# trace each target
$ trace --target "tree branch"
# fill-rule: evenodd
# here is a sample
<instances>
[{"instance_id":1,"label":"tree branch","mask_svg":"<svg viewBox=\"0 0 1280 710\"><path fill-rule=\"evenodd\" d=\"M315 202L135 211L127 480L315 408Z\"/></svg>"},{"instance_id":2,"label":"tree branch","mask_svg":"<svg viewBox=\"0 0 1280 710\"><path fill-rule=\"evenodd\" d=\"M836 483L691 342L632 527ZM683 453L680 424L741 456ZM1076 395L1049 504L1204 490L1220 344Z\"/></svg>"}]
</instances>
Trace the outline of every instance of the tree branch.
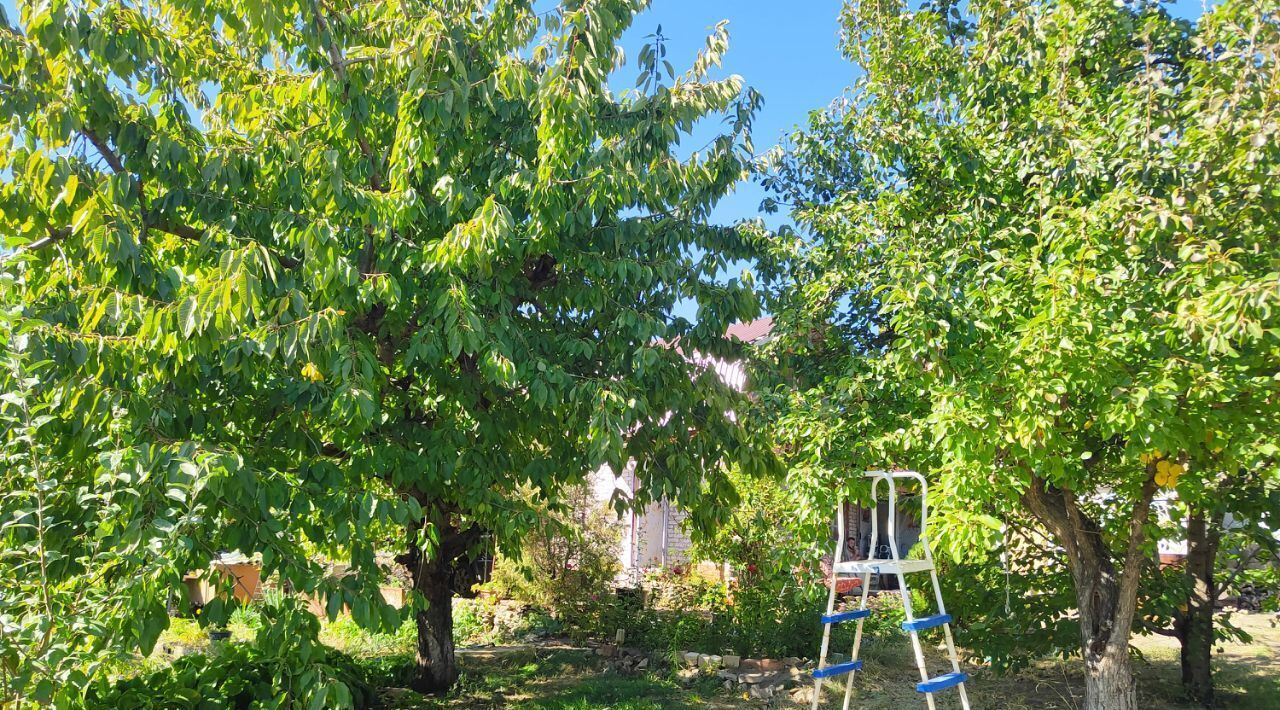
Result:
<instances>
[{"instance_id":1,"label":"tree branch","mask_svg":"<svg viewBox=\"0 0 1280 710\"><path fill-rule=\"evenodd\" d=\"M311 0L317 33L323 44L329 60L329 65L341 83L344 100L350 105L351 101L349 89L350 84L346 67L353 63L347 61L339 47L333 41L333 34L330 26L322 11L318 0ZM363 156L370 162L371 170L369 181L372 189L377 192L385 192L385 187L382 183L379 160L364 134L363 125L356 121L356 140Z\"/></svg>"},{"instance_id":2,"label":"tree branch","mask_svg":"<svg viewBox=\"0 0 1280 710\"><path fill-rule=\"evenodd\" d=\"M1132 618L1136 612L1137 594L1141 580L1142 562L1141 548L1145 540L1145 529L1150 513L1150 505L1157 487L1155 480L1155 463L1148 464L1147 477L1143 482L1140 494L1130 518L1128 540L1123 569L1121 573L1118 602L1119 608L1116 613L1117 623L1112 632L1113 643L1120 641L1127 637Z\"/></svg>"},{"instance_id":3,"label":"tree branch","mask_svg":"<svg viewBox=\"0 0 1280 710\"><path fill-rule=\"evenodd\" d=\"M125 173L125 169L121 160L96 131L86 126L81 128L79 132L93 144L96 149L112 169L116 173Z\"/></svg>"},{"instance_id":4,"label":"tree branch","mask_svg":"<svg viewBox=\"0 0 1280 710\"><path fill-rule=\"evenodd\" d=\"M66 227L55 229L51 227L46 227L47 232L47 236L41 238L20 247L4 257L5 261L22 252L35 251L52 246L66 239L71 233L71 229Z\"/></svg>"}]
</instances>

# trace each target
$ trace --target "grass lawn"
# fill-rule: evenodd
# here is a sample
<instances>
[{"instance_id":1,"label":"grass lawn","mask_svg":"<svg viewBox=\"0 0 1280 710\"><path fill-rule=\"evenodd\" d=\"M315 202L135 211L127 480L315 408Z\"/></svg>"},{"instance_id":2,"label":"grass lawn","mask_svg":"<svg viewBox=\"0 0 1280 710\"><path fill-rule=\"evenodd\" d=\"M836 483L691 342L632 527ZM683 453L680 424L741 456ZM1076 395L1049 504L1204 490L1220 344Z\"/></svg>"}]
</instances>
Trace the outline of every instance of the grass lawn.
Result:
<instances>
[{"instance_id":1,"label":"grass lawn","mask_svg":"<svg viewBox=\"0 0 1280 710\"><path fill-rule=\"evenodd\" d=\"M384 700L392 708L613 708L619 710L665 708L796 707L786 692L770 701L745 699L741 691L725 691L715 677L704 677L687 683L668 671L636 676L622 676L602 671L603 661L580 651L536 649L502 654L463 654L463 677L457 689L446 698L429 698L395 687L384 690ZM1255 636L1252 644L1226 643L1215 656L1215 670L1223 708L1280 708L1280 632L1274 615L1237 615L1233 620ZM1046 661L1011 677L994 676L980 668L971 668L970 697L974 708L1076 708L1082 705L1083 682L1078 662ZM922 698L914 691L915 673L906 638L881 640L866 648L866 670L857 675L853 708L924 708ZM1173 639L1149 636L1135 642L1144 658L1136 662L1142 705L1151 710L1194 707L1180 699L1178 651ZM830 685L823 707L838 707L843 686ZM938 694L938 708L959 708L953 690ZM408 662L408 657L384 657L387 669ZM931 669L942 671L941 654L931 657Z\"/></svg>"}]
</instances>

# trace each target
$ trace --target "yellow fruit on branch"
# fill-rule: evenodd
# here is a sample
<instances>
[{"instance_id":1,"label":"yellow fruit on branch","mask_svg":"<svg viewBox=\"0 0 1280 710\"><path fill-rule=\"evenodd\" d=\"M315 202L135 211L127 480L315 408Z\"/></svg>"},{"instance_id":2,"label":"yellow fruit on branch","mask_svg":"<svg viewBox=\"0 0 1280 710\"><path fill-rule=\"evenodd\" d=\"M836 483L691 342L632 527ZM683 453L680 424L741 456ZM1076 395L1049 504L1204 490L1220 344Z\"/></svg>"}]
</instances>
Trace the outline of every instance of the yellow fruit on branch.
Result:
<instances>
[{"instance_id":1,"label":"yellow fruit on branch","mask_svg":"<svg viewBox=\"0 0 1280 710\"><path fill-rule=\"evenodd\" d=\"M302 368L301 372L301 376L313 382L321 382L325 380L323 375L315 364L311 362L307 362Z\"/></svg>"}]
</instances>

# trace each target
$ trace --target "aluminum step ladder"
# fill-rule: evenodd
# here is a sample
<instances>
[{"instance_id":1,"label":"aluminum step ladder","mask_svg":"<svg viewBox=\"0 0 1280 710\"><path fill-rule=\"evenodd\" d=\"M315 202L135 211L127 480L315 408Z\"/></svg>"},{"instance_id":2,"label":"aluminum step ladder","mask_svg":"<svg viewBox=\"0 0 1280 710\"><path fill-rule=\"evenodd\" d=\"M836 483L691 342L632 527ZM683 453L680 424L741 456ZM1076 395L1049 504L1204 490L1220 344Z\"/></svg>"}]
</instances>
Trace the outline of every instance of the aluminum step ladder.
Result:
<instances>
[{"instance_id":1,"label":"aluminum step ladder","mask_svg":"<svg viewBox=\"0 0 1280 710\"><path fill-rule=\"evenodd\" d=\"M823 679L847 674L843 705L844 710L850 707L854 676L864 663L858 658L862 639L863 623L873 613L867 607L871 575L892 574L897 576L906 620L900 625L910 636L921 680L915 688L924 695L929 710L935 709L934 693L957 687L962 708L970 710L965 685L968 675L961 671L950 628L952 617L946 613L927 535L927 483L921 473L906 471L870 471L864 475L872 479L871 494L873 506L877 503L878 486L883 482L888 486L888 510L887 521L890 559L847 561L842 560L845 544L845 525L842 502L837 504L838 535L833 560L828 603L822 621L824 627L819 662L813 673L815 681L812 704L813 710L819 709ZM906 560L901 558L896 538L896 480L911 479L919 482L921 507L919 543L923 552L923 560ZM935 627L943 629L952 668L951 672L930 678L918 632ZM937 615L917 619L913 612L907 574L929 572L937 605ZM831 628L835 623L857 622L850 661L827 666ZM854 575L862 580L860 603L857 609L836 612L837 579ZM872 514L871 541L878 540L878 515Z\"/></svg>"}]
</instances>

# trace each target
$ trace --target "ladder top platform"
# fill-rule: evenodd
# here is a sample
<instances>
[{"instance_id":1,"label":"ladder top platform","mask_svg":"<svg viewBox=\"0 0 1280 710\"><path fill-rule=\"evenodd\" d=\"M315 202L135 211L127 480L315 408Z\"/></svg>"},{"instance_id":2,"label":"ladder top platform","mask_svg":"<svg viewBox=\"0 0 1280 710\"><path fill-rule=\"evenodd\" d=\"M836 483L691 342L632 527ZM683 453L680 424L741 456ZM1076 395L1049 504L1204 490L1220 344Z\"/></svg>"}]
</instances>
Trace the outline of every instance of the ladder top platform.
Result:
<instances>
[{"instance_id":1,"label":"ladder top platform","mask_svg":"<svg viewBox=\"0 0 1280 710\"><path fill-rule=\"evenodd\" d=\"M929 560L893 560L866 560L841 562L834 565L835 574L849 574L858 575L868 573L881 574L913 573L933 570L935 565Z\"/></svg>"}]
</instances>

